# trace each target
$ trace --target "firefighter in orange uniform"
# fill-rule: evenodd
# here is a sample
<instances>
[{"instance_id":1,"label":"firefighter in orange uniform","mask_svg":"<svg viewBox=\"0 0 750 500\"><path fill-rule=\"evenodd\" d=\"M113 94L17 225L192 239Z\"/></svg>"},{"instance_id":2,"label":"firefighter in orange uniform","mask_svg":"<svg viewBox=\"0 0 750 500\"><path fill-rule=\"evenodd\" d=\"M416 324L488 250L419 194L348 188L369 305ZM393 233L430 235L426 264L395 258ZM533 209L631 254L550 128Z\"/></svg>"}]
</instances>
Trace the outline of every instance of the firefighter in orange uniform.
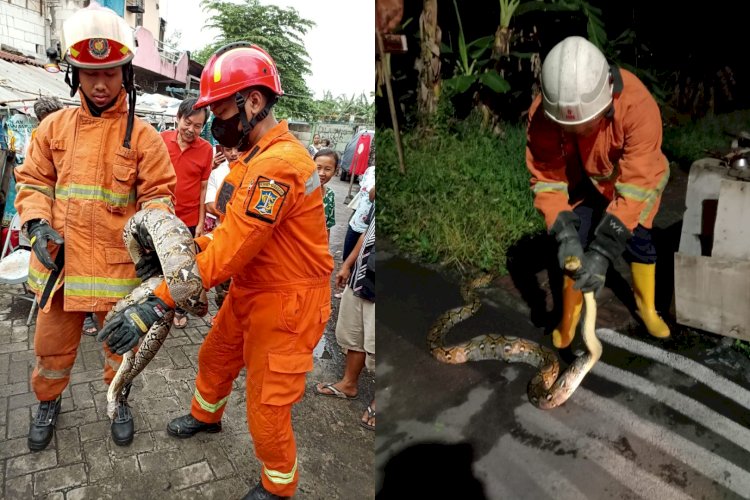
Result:
<instances>
[{"instance_id":1,"label":"firefighter in orange uniform","mask_svg":"<svg viewBox=\"0 0 750 500\"><path fill-rule=\"evenodd\" d=\"M210 106L214 115L212 135L225 147L238 147L241 153L217 194L216 209L225 217L213 233L195 239L201 250L196 260L206 290L232 278L231 288L199 353L199 367L191 412L168 423L167 431L173 436L188 438L200 431L220 432L221 420L235 377L246 367L247 417L255 452L262 465L261 480L244 498L259 499L292 497L298 484L296 445L291 424L291 406L303 397L307 372L313 368L312 351L320 339L330 315L330 277L334 265L328 247L320 183L315 164L301 143L290 133L286 122L277 122L270 110L282 93L277 67L271 57L259 47L240 41L221 48L209 59L202 74L199 99L195 108ZM170 307L175 306L164 283L154 293ZM122 314L139 313L138 309L126 310ZM117 336L132 334L118 330ZM150 327L151 319L141 318Z\"/></svg>"},{"instance_id":2,"label":"firefighter in orange uniform","mask_svg":"<svg viewBox=\"0 0 750 500\"><path fill-rule=\"evenodd\" d=\"M36 293L40 305L34 341L36 365L32 375L32 387L40 403L29 432L28 445L32 451L43 450L50 442L61 403L61 394L69 382L87 311L96 311L101 321L114 304L140 283L122 238L122 231L128 219L140 209L151 207L172 211L175 175L163 142L152 126L134 117L135 99L132 63L135 45L132 29L112 11L92 3L91 7L78 10L63 25L63 51L73 73L66 76L72 96L79 92L81 107L59 110L41 123L31 143L25 163L16 170L18 195L15 204L33 249L29 272L29 285ZM119 445L128 445L133 439L133 420L124 393L111 426L112 439ZM105 348L104 381L110 384L122 357Z\"/></svg>"},{"instance_id":3,"label":"firefighter in orange uniform","mask_svg":"<svg viewBox=\"0 0 750 500\"><path fill-rule=\"evenodd\" d=\"M566 258L576 257L583 263L578 271L564 276L563 318L553 333L553 344L559 348L567 347L572 340L581 312L583 291L598 291L603 285L608 266L623 253L631 265L634 295L640 317L649 333L658 338L669 337L669 327L659 316L655 308L655 273L656 251L652 241L651 230L669 174L668 162L661 149L662 133L661 117L657 104L643 83L632 73L610 65L597 47L582 37L573 36L565 39L552 48L542 65L542 94L535 99L530 107L526 156L536 206L544 216L551 235L557 239L559 264L564 270Z\"/></svg>"}]
</instances>

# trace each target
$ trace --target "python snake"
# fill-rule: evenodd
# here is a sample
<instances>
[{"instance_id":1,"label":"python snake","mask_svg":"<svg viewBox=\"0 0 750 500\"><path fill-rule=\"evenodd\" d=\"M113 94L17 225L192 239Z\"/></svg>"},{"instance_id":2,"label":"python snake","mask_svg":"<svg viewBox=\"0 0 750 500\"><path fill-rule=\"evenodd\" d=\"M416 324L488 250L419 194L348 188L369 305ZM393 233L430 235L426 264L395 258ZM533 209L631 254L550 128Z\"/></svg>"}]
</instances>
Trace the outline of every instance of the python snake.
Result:
<instances>
[{"instance_id":1,"label":"python snake","mask_svg":"<svg viewBox=\"0 0 750 500\"><path fill-rule=\"evenodd\" d=\"M489 284L492 280L492 276L484 275L461 285L461 293L466 305L448 310L437 319L430 329L428 335L428 346L431 354L441 362L452 364L458 364L473 361L498 359L509 363L524 363L537 367L537 372L529 382L527 392L530 403L541 409L549 409L557 407L567 401L586 375L601 356L602 346L595 333L596 303L593 292L584 292L585 308L586 308L582 330L587 352L575 359L561 375L559 360L554 351L531 340L493 333L477 336L467 341L451 345L445 345L445 334L456 325L472 316L479 310L482 302L475 291Z\"/></svg>"},{"instance_id":2,"label":"python snake","mask_svg":"<svg viewBox=\"0 0 750 500\"><path fill-rule=\"evenodd\" d=\"M201 278L196 265L193 238L184 223L174 215L158 209L146 209L138 212L128 221L123 231L123 238L126 247L134 263L139 261L144 252L136 237L136 228L140 225L146 229L152 240L162 268L163 278L167 283L171 296L178 306L198 316L204 316L208 310L208 302ZM107 395L107 412L111 419L115 417L118 396L126 385L132 381L156 355L169 333L174 315L174 310L170 311L154 323L143 337L136 353L133 349L124 354L119 368L109 387ZM105 318L105 324L116 314L131 305L145 300L162 281L162 276L149 278L123 298L119 300Z\"/></svg>"}]
</instances>

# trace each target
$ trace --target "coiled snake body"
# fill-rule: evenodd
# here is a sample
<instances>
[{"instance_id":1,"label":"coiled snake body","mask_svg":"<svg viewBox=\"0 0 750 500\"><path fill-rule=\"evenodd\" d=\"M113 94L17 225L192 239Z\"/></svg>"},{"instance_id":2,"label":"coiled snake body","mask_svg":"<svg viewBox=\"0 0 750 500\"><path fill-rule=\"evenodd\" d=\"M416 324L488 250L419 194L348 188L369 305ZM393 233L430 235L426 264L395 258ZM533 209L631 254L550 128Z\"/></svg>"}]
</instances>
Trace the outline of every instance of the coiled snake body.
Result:
<instances>
[{"instance_id":1,"label":"coiled snake body","mask_svg":"<svg viewBox=\"0 0 750 500\"><path fill-rule=\"evenodd\" d=\"M158 209L146 209L136 213L127 223L123 232L123 238L127 249L134 263L139 261L144 252L135 236L138 225L145 227L152 240L162 268L163 278L167 283L172 297L177 305L198 316L204 316L208 309L208 302L196 264L193 238L184 223L174 215ZM118 396L126 385L134 379L154 357L164 342L171 328L174 312L170 310L165 316L155 322L144 336L136 354L133 350L124 354L120 367L110 385L107 395L107 412L112 419L115 415ZM105 318L105 323L109 321L113 315L131 305L145 300L162 281L162 277L152 277L142 283L119 301L115 305Z\"/></svg>"},{"instance_id":2,"label":"coiled snake body","mask_svg":"<svg viewBox=\"0 0 750 500\"><path fill-rule=\"evenodd\" d=\"M579 357L561 374L558 357L554 351L531 340L493 333L477 336L465 342L451 345L445 345L445 334L457 324L474 315L481 306L481 301L476 292L477 289L487 285L492 280L491 276L486 275L463 284L461 293L466 305L448 310L437 319L429 331L428 338L428 346L431 354L441 362L452 364L458 364L473 361L498 359L509 363L525 363L536 367L538 371L529 382L527 391L530 402L537 407L543 409L551 409L563 404L572 394L586 375L601 356L602 346L595 334L596 303L592 291L584 294L586 308L583 329L583 338L588 351Z\"/></svg>"}]
</instances>

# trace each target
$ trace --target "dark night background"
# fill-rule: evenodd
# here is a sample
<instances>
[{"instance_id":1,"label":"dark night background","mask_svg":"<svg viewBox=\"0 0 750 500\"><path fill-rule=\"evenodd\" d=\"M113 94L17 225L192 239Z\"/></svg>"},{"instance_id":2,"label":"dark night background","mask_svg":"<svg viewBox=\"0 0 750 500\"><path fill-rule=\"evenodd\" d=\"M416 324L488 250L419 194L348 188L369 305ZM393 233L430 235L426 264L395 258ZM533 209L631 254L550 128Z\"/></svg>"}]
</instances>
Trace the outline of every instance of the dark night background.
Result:
<instances>
[{"instance_id":1,"label":"dark night background","mask_svg":"<svg viewBox=\"0 0 750 500\"><path fill-rule=\"evenodd\" d=\"M750 108L748 85L748 54L750 50L749 5L745 2L690 3L682 1L592 1L588 4L601 9L601 16L608 39L614 40L627 29L633 30L632 43L620 44L615 62L629 64L653 76L655 80L641 79L651 88L658 84L662 97L660 101L666 125L680 121L699 118L710 113L721 113ZM539 52L543 61L546 54L557 42L570 35L587 36L587 18L580 12L544 12L536 11L513 17L511 24L514 34L510 51ZM414 63L419 54L419 18L422 7L422 1L404 1L403 23L408 23L402 32L407 35L409 50L408 54L394 54L391 58L394 91L400 104L399 115L407 129L412 123L417 74ZM498 0L457 1L467 43L478 38L493 35L499 24L500 9ZM513 75L519 60L504 61L510 69L506 77L513 88L508 95L489 98L499 100L494 104L501 109L506 120L518 119L531 102L530 88L534 81L530 71ZM442 31L442 42L457 51L458 22L452 0L438 0L438 23ZM386 98L378 96L376 122L381 126L389 126L390 120ZM455 54L442 54L442 76L449 79L453 73ZM470 111L470 96L454 99L457 118Z\"/></svg>"}]
</instances>

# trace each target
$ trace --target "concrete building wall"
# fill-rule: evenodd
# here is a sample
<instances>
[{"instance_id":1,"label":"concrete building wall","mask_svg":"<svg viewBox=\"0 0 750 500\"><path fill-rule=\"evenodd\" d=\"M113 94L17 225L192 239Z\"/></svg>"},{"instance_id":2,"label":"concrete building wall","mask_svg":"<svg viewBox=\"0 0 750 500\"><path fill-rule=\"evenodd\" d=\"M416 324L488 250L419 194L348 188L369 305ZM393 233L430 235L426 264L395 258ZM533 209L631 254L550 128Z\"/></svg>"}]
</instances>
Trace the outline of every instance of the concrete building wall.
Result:
<instances>
[{"instance_id":1,"label":"concrete building wall","mask_svg":"<svg viewBox=\"0 0 750 500\"><path fill-rule=\"evenodd\" d=\"M61 42L63 24L74 12L83 7L83 0L48 0L45 4L48 4L48 13L50 25L50 46L56 46L56 44Z\"/></svg>"},{"instance_id":2,"label":"concrete building wall","mask_svg":"<svg viewBox=\"0 0 750 500\"><path fill-rule=\"evenodd\" d=\"M0 44L19 51L25 55L34 57L41 60L45 60L45 53L49 39L49 24L42 10L41 0L12 0L0 2Z\"/></svg>"},{"instance_id":3,"label":"concrete building wall","mask_svg":"<svg viewBox=\"0 0 750 500\"><path fill-rule=\"evenodd\" d=\"M155 39L158 39L159 31L159 20L160 16L158 0L142 0L144 11L142 15L142 26L148 30L153 34ZM126 21L131 27L136 28L138 27L137 20L137 14L127 11L127 6L131 4L130 0L126 0L125 4L126 8L123 16Z\"/></svg>"},{"instance_id":4,"label":"concrete building wall","mask_svg":"<svg viewBox=\"0 0 750 500\"><path fill-rule=\"evenodd\" d=\"M158 40L159 36L160 21L159 2L158 0L145 0L145 11L143 21L143 26L151 32L154 36L154 38Z\"/></svg>"}]
</instances>

